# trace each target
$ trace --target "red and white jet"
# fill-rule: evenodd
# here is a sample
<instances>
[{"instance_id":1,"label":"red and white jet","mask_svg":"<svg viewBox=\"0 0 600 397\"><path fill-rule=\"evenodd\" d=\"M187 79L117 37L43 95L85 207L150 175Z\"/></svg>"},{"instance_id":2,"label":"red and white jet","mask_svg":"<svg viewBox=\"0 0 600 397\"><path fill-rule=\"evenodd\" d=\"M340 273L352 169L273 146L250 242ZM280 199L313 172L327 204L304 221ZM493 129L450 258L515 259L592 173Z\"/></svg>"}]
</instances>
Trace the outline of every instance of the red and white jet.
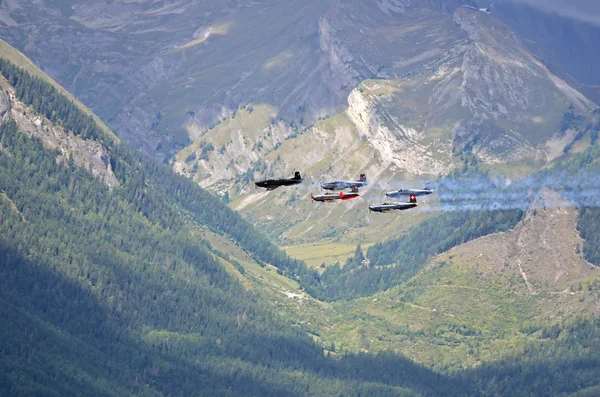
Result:
<instances>
[{"instance_id":1,"label":"red and white jet","mask_svg":"<svg viewBox=\"0 0 600 397\"><path fill-rule=\"evenodd\" d=\"M341 200L348 200L353 199L360 196L357 192L349 192L351 193L341 191L339 194L333 193L328 193L320 195L312 195L311 197L313 201L326 202Z\"/></svg>"}]
</instances>

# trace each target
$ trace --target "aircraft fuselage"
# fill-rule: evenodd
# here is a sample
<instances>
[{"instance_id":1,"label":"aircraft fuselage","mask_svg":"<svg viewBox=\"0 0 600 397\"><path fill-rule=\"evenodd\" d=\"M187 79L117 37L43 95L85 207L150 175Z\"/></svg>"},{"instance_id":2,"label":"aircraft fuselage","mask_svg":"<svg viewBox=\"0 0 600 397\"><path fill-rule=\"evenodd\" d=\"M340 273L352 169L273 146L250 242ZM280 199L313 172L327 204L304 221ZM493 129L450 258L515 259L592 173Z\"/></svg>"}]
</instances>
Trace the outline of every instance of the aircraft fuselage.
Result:
<instances>
[{"instance_id":1,"label":"aircraft fuselage","mask_svg":"<svg viewBox=\"0 0 600 397\"><path fill-rule=\"evenodd\" d=\"M299 172L295 172L294 177L290 178L273 179L269 179L260 181L256 181L255 184L257 187L266 188L268 191L273 190L281 186L289 186L299 184L304 180L301 177Z\"/></svg>"},{"instance_id":2,"label":"aircraft fuselage","mask_svg":"<svg viewBox=\"0 0 600 397\"><path fill-rule=\"evenodd\" d=\"M412 195L417 196L423 196L431 194L434 192L432 189L399 189L399 190L387 192L386 195L387 197L394 198L408 196Z\"/></svg>"},{"instance_id":3,"label":"aircraft fuselage","mask_svg":"<svg viewBox=\"0 0 600 397\"><path fill-rule=\"evenodd\" d=\"M340 200L349 200L354 198L359 197L359 194L354 192L348 193L340 192L339 194L329 193L328 193L321 195L312 195L311 197L313 201L326 202L328 202Z\"/></svg>"},{"instance_id":4,"label":"aircraft fuselage","mask_svg":"<svg viewBox=\"0 0 600 397\"><path fill-rule=\"evenodd\" d=\"M380 212L388 212L398 210L405 210L413 208L417 206L416 194L410 194L409 202L399 202L391 203L385 202L381 204L369 206L369 211Z\"/></svg>"},{"instance_id":5,"label":"aircraft fuselage","mask_svg":"<svg viewBox=\"0 0 600 397\"><path fill-rule=\"evenodd\" d=\"M383 213L388 212L399 210L405 210L413 208L418 205L415 203L381 203L383 204L369 206L369 210L375 212L379 212Z\"/></svg>"},{"instance_id":6,"label":"aircraft fuselage","mask_svg":"<svg viewBox=\"0 0 600 397\"><path fill-rule=\"evenodd\" d=\"M366 178L366 174L361 174L359 180L355 181L336 181L324 183L321 184L321 187L326 190L330 190L334 191L338 190L351 189L356 190L367 185L368 183Z\"/></svg>"}]
</instances>

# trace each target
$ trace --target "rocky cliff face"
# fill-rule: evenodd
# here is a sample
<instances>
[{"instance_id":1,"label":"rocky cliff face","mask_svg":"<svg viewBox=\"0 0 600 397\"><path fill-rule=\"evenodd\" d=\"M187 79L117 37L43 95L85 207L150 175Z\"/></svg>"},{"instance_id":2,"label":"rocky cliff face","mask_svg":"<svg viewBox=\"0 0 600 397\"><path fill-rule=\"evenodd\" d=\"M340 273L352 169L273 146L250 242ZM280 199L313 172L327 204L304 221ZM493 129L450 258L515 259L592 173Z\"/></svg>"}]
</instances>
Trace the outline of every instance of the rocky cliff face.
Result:
<instances>
[{"instance_id":1,"label":"rocky cliff face","mask_svg":"<svg viewBox=\"0 0 600 397\"><path fill-rule=\"evenodd\" d=\"M40 139L49 148L59 150L61 154L57 161L66 161L71 158L78 167L85 169L112 189L120 184L112 171L110 160L110 153L98 142L83 139L68 133L60 126L53 123L44 117L38 114L17 99L13 89L4 78L0 75L0 123L14 118L20 131Z\"/></svg>"},{"instance_id":2,"label":"rocky cliff face","mask_svg":"<svg viewBox=\"0 0 600 397\"><path fill-rule=\"evenodd\" d=\"M550 142L561 139L566 131L561 131L561 117L569 110L588 116L596 106L577 91L555 76L527 52L516 35L505 25L484 13L462 8L456 11L452 19L455 25L440 31L438 24L427 27L425 19L417 31L424 42L420 53L412 58L400 57L390 63L388 74L391 78L364 82L349 95L347 114L367 141L376 146L385 160L418 175L418 169L427 170L437 174L447 172L451 164L449 160L452 147L471 150L489 163L530 159L545 161L553 158L554 152L548 148ZM416 39L409 34L399 38L414 44ZM454 38L451 42L438 43L443 38Z\"/></svg>"},{"instance_id":3,"label":"rocky cliff face","mask_svg":"<svg viewBox=\"0 0 600 397\"><path fill-rule=\"evenodd\" d=\"M506 103L495 103L499 94L517 106L523 106L523 96L528 96L526 107L544 102L533 98L554 95L547 92L526 92L535 81L523 74L533 61L524 54L513 56L514 64L503 52L522 46L513 33L485 14L466 17L464 8L454 20L451 15L461 4L478 5L475 1L435 0L307 1L303 2L265 0L253 2L144 1L89 2L10 4L2 10L1 35L24 51L50 74L112 124L125 139L162 160L250 102L276 107L277 117L289 125L307 128L317 120L340 113L348 107L348 95L365 79L406 80L430 73L430 77L446 71L451 72L430 96L432 103L445 109L457 109L453 104L457 99L471 113L476 124L453 128L451 135L460 137L459 143L476 146L476 151L491 161L496 154L516 159L525 155L543 157L543 153L534 154L538 142L519 142L531 138L514 126L484 125L488 121L511 112ZM464 74L456 75L457 62L463 63ZM448 113L435 111L438 122ZM489 60L507 58L494 66ZM447 169L447 163L436 168Z\"/></svg>"}]
</instances>

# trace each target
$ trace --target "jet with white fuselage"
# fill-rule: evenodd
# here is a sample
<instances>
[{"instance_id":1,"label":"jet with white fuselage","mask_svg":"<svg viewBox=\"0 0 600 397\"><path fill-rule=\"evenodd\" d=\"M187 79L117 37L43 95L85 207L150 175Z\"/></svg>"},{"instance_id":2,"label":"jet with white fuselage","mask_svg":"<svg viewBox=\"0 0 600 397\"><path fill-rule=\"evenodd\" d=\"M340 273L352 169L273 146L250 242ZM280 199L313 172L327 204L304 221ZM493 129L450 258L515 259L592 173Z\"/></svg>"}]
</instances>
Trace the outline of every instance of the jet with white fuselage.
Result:
<instances>
[{"instance_id":1,"label":"jet with white fuselage","mask_svg":"<svg viewBox=\"0 0 600 397\"><path fill-rule=\"evenodd\" d=\"M327 190L332 190L332 191L348 189L357 189L366 186L368 182L367 181L366 174L361 174L359 180L355 181L334 181L321 184L321 188Z\"/></svg>"},{"instance_id":2,"label":"jet with white fuselage","mask_svg":"<svg viewBox=\"0 0 600 397\"><path fill-rule=\"evenodd\" d=\"M414 195L415 196L425 196L434 193L433 188L432 190L428 184L422 189L411 189L413 188L405 189L401 189L393 191L386 192L386 196L392 198L396 198Z\"/></svg>"}]
</instances>

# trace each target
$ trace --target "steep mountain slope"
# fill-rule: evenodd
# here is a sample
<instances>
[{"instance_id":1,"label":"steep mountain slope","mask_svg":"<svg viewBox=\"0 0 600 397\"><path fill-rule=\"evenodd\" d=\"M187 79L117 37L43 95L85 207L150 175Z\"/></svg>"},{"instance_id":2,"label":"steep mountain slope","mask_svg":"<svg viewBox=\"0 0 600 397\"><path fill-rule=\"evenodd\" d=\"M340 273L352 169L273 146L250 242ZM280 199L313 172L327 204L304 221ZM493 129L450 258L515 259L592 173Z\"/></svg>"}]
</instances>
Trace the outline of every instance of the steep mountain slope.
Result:
<instances>
[{"instance_id":1,"label":"steep mountain slope","mask_svg":"<svg viewBox=\"0 0 600 397\"><path fill-rule=\"evenodd\" d=\"M0 52L3 58L20 67L26 71L50 84L55 88L63 95L71 101L81 110L86 114L93 118L98 127L108 136L115 141L118 142L119 140L109 128L94 114L82 103L70 93L52 79L48 77L45 73L41 72L38 67L19 51L5 42L6 41L0 39Z\"/></svg>"},{"instance_id":2,"label":"steep mountain slope","mask_svg":"<svg viewBox=\"0 0 600 397\"><path fill-rule=\"evenodd\" d=\"M585 124L595 105L554 75L528 52L529 42L523 43L511 29L488 14L464 7L461 1L431 0L273 2L265 0L257 2L124 2L49 2L31 7L10 5L4 12L8 18L0 28L1 35L22 49L115 126L123 138L164 160L192 139L193 143L176 154L173 164L176 170L231 201L231 205L286 245L340 236L342 243L372 243L427 218L426 214L409 215L407 222L388 217L373 217L364 211L368 202L378 201L382 190L400 187L391 182L402 178L417 186L462 165L461 153L473 153L489 165L509 171L536 168L562 154L575 139L585 148ZM361 171L380 184L366 191L366 201L316 209L308 199L322 180L332 178L356 178ZM253 179L291 173L295 168L304 172L313 184L293 194L250 195Z\"/></svg>"},{"instance_id":3,"label":"steep mountain slope","mask_svg":"<svg viewBox=\"0 0 600 397\"><path fill-rule=\"evenodd\" d=\"M600 44L595 38L600 34L600 25L551 12L545 12L541 7L533 7L523 2L506 0L495 3L492 10L493 15L509 25L518 35L524 39L524 44L537 58L541 60L556 74L595 102L600 104L600 79L593 66L599 62ZM487 6L486 2L479 2ZM575 10L578 4L574 4Z\"/></svg>"},{"instance_id":4,"label":"steep mountain slope","mask_svg":"<svg viewBox=\"0 0 600 397\"><path fill-rule=\"evenodd\" d=\"M25 50L32 59L45 66L46 70L73 91L101 115L119 126L121 136L152 153L158 149L161 156L187 141L187 130L204 129L220 118L228 116L242 104L255 100L280 105L282 114L292 115L303 102L312 120L339 109L338 86L321 85L328 68L315 49L318 17L328 6L328 1L295 2L267 1L256 2L163 2L145 1L134 4L127 2L72 2L65 16L50 2L41 7L23 7L11 13L18 24L4 30L3 35L13 44ZM49 60L58 45L61 49L62 59ZM77 40L60 40L67 36L77 37ZM37 21L35 27L26 23Z\"/></svg>"},{"instance_id":5,"label":"steep mountain slope","mask_svg":"<svg viewBox=\"0 0 600 397\"><path fill-rule=\"evenodd\" d=\"M0 117L4 119L11 119L15 121L19 130L43 141L48 148L59 150L64 161L71 160L80 167L87 169L111 188L116 187L119 183L112 170L110 153L101 143L90 139L85 139L68 131L63 127L51 121L40 114L32 114L31 109L27 109L27 105L17 98L17 91L5 78L0 78ZM4 71L12 67L4 60L0 59L1 67ZM17 86L21 82L15 79Z\"/></svg>"},{"instance_id":6,"label":"steep mountain slope","mask_svg":"<svg viewBox=\"0 0 600 397\"><path fill-rule=\"evenodd\" d=\"M425 179L444 175L464 163L456 155L467 151L491 167L507 169L525 164L535 167L557 158L573 141L589 135L585 129L596 105L551 73L525 49L515 34L505 25L486 13L460 7L452 16L424 10L407 8L404 14L391 16L353 3L331 8L320 20L321 47L347 69L339 75L360 76L354 72L376 66L378 79L365 80L349 93L347 111L322 121L305 131L278 118L276 107L259 104L246 105L231 118L201 135L194 143L177 154L174 165L176 170L232 200L232 206L271 230L285 242L310 241L332 233L347 233L346 239L356 239L355 228L375 224L382 233L365 242L376 241L398 227L364 212L366 205L359 200L327 209L316 208L307 199L322 180L337 178L352 179L364 172L378 184L365 190L367 200L372 201L382 190L397 188L393 181L401 178L423 183ZM261 177L291 173L294 169L304 171L311 185L297 188L294 193L255 194L250 181ZM373 20L363 19L363 15L371 15Z\"/></svg>"},{"instance_id":7,"label":"steep mountain slope","mask_svg":"<svg viewBox=\"0 0 600 397\"><path fill-rule=\"evenodd\" d=\"M348 94L364 79L393 79L421 73L422 66L437 68L443 53L453 67L448 52L466 32L454 27L450 14L464 2L443 0L402 1L398 0L340 2L335 0L302 2L264 0L257 2L149 2L82 2L30 4L10 4L2 11L6 18L0 25L2 36L24 51L52 75L105 118L119 127L120 134L128 140L161 157L193 138L249 102L274 106L278 116L293 126L311 126L316 119L340 113L346 107Z\"/></svg>"}]
</instances>

